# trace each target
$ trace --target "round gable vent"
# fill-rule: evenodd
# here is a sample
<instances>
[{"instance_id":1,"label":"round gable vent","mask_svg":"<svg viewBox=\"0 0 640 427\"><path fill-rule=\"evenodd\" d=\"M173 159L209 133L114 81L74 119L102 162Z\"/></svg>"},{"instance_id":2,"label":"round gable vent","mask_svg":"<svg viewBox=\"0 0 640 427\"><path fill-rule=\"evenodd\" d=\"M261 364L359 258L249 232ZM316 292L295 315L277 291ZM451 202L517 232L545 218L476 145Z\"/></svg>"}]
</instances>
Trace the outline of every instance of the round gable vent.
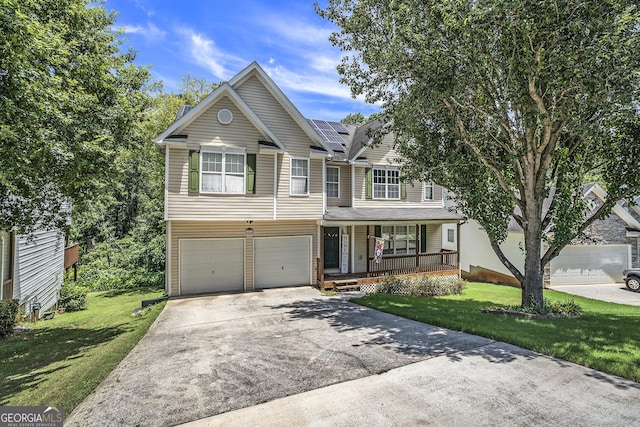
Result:
<instances>
[{"instance_id":1,"label":"round gable vent","mask_svg":"<svg viewBox=\"0 0 640 427\"><path fill-rule=\"evenodd\" d=\"M231 111L227 109L220 109L217 114L218 121L222 124L229 124L231 123L233 119L233 115Z\"/></svg>"}]
</instances>

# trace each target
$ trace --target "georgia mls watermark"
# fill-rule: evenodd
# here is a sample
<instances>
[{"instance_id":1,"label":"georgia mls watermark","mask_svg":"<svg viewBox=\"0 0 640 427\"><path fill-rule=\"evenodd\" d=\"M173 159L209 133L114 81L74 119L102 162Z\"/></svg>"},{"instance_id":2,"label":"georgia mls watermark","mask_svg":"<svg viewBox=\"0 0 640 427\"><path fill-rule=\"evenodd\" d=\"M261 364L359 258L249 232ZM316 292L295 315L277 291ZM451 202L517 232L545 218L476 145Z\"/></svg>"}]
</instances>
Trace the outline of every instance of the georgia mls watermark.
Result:
<instances>
[{"instance_id":1,"label":"georgia mls watermark","mask_svg":"<svg viewBox=\"0 0 640 427\"><path fill-rule=\"evenodd\" d=\"M0 406L0 427L63 427L63 413L62 408L58 407L36 406Z\"/></svg>"}]
</instances>

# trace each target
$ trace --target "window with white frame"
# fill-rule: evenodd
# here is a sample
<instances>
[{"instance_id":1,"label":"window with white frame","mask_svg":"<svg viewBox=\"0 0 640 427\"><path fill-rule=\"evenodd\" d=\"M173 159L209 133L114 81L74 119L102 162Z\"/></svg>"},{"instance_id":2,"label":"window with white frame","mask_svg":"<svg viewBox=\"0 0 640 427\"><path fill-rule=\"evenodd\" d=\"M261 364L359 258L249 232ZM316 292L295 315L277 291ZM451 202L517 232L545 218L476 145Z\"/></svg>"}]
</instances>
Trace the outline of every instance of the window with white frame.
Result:
<instances>
[{"instance_id":1,"label":"window with white frame","mask_svg":"<svg viewBox=\"0 0 640 427\"><path fill-rule=\"evenodd\" d=\"M425 190L424 193L424 199L427 200L434 200L434 185L433 181L426 181L424 185Z\"/></svg>"},{"instance_id":2,"label":"window with white frame","mask_svg":"<svg viewBox=\"0 0 640 427\"><path fill-rule=\"evenodd\" d=\"M383 254L416 254L416 232L415 227L403 225L404 226L382 226L381 229L382 237L384 240L384 247Z\"/></svg>"},{"instance_id":3,"label":"window with white frame","mask_svg":"<svg viewBox=\"0 0 640 427\"><path fill-rule=\"evenodd\" d=\"M400 170L396 167L387 166L385 167L373 167L373 199L400 199Z\"/></svg>"},{"instance_id":4,"label":"window with white frame","mask_svg":"<svg viewBox=\"0 0 640 427\"><path fill-rule=\"evenodd\" d=\"M326 172L326 191L327 197L332 198L339 198L339 167L329 167L328 165Z\"/></svg>"},{"instance_id":5,"label":"window with white frame","mask_svg":"<svg viewBox=\"0 0 640 427\"><path fill-rule=\"evenodd\" d=\"M309 159L291 159L290 182L290 195L309 195Z\"/></svg>"},{"instance_id":6,"label":"window with white frame","mask_svg":"<svg viewBox=\"0 0 640 427\"><path fill-rule=\"evenodd\" d=\"M203 151L201 154L201 191L205 193L218 193L241 194L245 193L245 167L246 161L244 153L217 152L215 151Z\"/></svg>"}]
</instances>

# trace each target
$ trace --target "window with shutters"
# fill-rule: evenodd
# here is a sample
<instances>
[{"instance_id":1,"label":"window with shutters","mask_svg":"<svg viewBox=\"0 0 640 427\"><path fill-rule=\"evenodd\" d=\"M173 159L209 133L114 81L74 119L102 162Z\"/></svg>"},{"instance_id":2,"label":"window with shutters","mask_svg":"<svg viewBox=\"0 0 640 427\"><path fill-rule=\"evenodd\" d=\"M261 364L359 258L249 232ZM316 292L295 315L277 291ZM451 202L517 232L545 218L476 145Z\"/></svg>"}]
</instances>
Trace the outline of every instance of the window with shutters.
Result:
<instances>
[{"instance_id":1,"label":"window with shutters","mask_svg":"<svg viewBox=\"0 0 640 427\"><path fill-rule=\"evenodd\" d=\"M296 159L291 159L290 178L290 195L309 195L309 159Z\"/></svg>"},{"instance_id":2,"label":"window with shutters","mask_svg":"<svg viewBox=\"0 0 640 427\"><path fill-rule=\"evenodd\" d=\"M378 166L373 168L373 199L400 199L400 172L399 168L390 166Z\"/></svg>"},{"instance_id":3,"label":"window with shutters","mask_svg":"<svg viewBox=\"0 0 640 427\"><path fill-rule=\"evenodd\" d=\"M332 198L339 198L339 167L327 167L326 174L326 191L327 197Z\"/></svg>"},{"instance_id":4,"label":"window with shutters","mask_svg":"<svg viewBox=\"0 0 640 427\"><path fill-rule=\"evenodd\" d=\"M243 153L208 151L203 151L200 156L201 160L201 192L206 193L241 194L245 194L246 155Z\"/></svg>"}]
</instances>

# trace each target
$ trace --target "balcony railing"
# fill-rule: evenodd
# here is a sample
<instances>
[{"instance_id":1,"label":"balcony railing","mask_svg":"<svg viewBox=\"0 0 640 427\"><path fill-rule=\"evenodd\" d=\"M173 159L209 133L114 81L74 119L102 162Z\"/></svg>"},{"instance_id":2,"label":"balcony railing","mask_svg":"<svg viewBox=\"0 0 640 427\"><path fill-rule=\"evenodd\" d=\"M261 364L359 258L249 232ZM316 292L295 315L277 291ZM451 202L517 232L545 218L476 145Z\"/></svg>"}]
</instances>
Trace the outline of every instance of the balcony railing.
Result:
<instances>
[{"instance_id":1,"label":"balcony railing","mask_svg":"<svg viewBox=\"0 0 640 427\"><path fill-rule=\"evenodd\" d=\"M372 277L392 275L396 275L453 270L458 270L458 252L445 250L435 253L397 255L383 256L377 263L375 258L369 258L368 276Z\"/></svg>"}]
</instances>

